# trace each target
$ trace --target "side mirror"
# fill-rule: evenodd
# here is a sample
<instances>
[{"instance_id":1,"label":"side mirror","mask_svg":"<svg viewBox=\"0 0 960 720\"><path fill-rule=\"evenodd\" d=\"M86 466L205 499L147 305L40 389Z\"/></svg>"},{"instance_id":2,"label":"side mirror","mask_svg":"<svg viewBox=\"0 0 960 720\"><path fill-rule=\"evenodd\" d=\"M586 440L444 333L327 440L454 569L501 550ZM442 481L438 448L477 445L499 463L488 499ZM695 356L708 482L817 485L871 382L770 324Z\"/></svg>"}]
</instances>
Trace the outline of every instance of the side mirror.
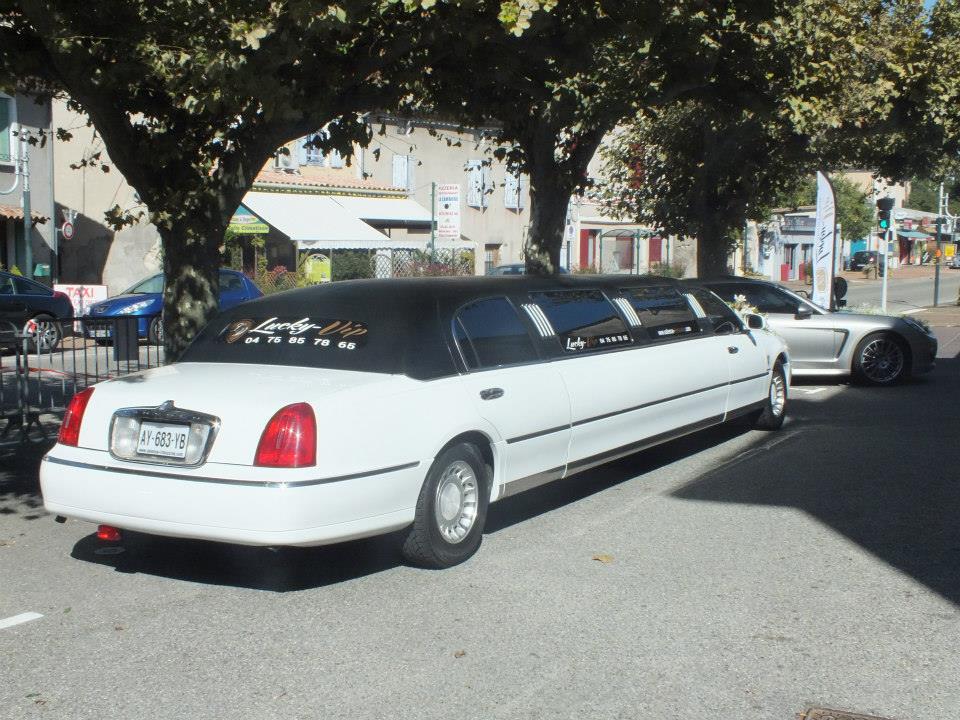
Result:
<instances>
[{"instance_id":1,"label":"side mirror","mask_svg":"<svg viewBox=\"0 0 960 720\"><path fill-rule=\"evenodd\" d=\"M767 326L764 316L752 313L746 315L747 326L752 330L764 330Z\"/></svg>"},{"instance_id":2,"label":"side mirror","mask_svg":"<svg viewBox=\"0 0 960 720\"><path fill-rule=\"evenodd\" d=\"M803 320L808 319L813 315L812 310L808 307L803 305L799 305L795 314L795 319L799 320Z\"/></svg>"}]
</instances>

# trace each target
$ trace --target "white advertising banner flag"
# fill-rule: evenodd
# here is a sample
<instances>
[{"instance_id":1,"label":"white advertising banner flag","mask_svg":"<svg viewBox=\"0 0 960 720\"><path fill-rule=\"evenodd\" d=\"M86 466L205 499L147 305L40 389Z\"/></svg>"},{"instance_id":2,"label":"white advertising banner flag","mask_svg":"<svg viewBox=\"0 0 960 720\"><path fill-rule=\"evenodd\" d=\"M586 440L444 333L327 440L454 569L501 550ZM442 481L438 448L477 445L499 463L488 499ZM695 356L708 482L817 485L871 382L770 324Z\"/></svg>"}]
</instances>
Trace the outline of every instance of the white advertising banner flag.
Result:
<instances>
[{"instance_id":1,"label":"white advertising banner flag","mask_svg":"<svg viewBox=\"0 0 960 720\"><path fill-rule=\"evenodd\" d=\"M461 240L460 189L460 184L437 184L436 189L435 210L437 226L437 232L436 236L438 240Z\"/></svg>"},{"instance_id":2,"label":"white advertising banner flag","mask_svg":"<svg viewBox=\"0 0 960 720\"><path fill-rule=\"evenodd\" d=\"M834 192L828 178L821 172L817 172L816 216L812 264L813 284L812 302L826 309L832 309L833 293L836 211Z\"/></svg>"}]
</instances>

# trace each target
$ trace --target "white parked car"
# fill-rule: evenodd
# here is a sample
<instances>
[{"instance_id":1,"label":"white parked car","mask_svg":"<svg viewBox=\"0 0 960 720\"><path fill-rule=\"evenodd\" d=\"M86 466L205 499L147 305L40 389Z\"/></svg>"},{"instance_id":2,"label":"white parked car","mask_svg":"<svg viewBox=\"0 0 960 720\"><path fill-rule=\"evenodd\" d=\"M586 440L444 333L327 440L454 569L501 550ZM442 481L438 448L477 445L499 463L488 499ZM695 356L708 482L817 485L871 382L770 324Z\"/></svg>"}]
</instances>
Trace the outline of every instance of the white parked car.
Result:
<instances>
[{"instance_id":1,"label":"white parked car","mask_svg":"<svg viewBox=\"0 0 960 720\"><path fill-rule=\"evenodd\" d=\"M514 277L349 281L264 297L222 313L207 326L177 363L98 384L74 396L66 413L58 443L43 460L40 476L45 506L51 513L100 523L103 538L125 528L153 534L267 546L325 544L407 528L404 553L412 563L442 568L463 561L479 547L489 502L738 416L751 415L758 427L774 429L783 423L791 375L786 346L753 315L750 329L714 294L661 277Z\"/></svg>"}]
</instances>

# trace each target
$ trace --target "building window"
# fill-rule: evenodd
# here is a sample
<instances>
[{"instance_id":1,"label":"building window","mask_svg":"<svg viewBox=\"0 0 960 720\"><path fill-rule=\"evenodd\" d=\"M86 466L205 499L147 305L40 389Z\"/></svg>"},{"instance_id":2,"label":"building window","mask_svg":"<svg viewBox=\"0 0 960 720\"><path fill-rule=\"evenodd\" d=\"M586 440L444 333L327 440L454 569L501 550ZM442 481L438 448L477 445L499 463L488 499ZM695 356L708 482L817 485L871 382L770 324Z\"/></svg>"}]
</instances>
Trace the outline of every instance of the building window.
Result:
<instances>
[{"instance_id":1,"label":"building window","mask_svg":"<svg viewBox=\"0 0 960 720\"><path fill-rule=\"evenodd\" d=\"M393 178L392 183L394 187L404 188L408 191L412 191L415 187L414 178L414 167L416 163L415 157L411 155L404 155L394 154L392 164Z\"/></svg>"},{"instance_id":2,"label":"building window","mask_svg":"<svg viewBox=\"0 0 960 720\"><path fill-rule=\"evenodd\" d=\"M13 99L8 96L0 95L0 163L11 163L13 160L12 154L13 140L12 134L13 114Z\"/></svg>"},{"instance_id":3,"label":"building window","mask_svg":"<svg viewBox=\"0 0 960 720\"><path fill-rule=\"evenodd\" d=\"M304 145L304 152L302 164L322 167L325 163L325 158L324 154L320 148L310 145ZM305 138L304 141L309 140L309 138Z\"/></svg>"},{"instance_id":4,"label":"building window","mask_svg":"<svg viewBox=\"0 0 960 720\"><path fill-rule=\"evenodd\" d=\"M522 175L518 173L513 173L508 171L505 177L504 190L504 204L506 208L520 211L524 209L524 197L526 192L525 181Z\"/></svg>"},{"instance_id":5,"label":"building window","mask_svg":"<svg viewBox=\"0 0 960 720\"><path fill-rule=\"evenodd\" d=\"M482 208L486 206L484 190L484 166L482 160L472 159L467 161L466 167L467 175L467 187L466 200L469 207Z\"/></svg>"},{"instance_id":6,"label":"building window","mask_svg":"<svg viewBox=\"0 0 960 720\"><path fill-rule=\"evenodd\" d=\"M488 272L500 264L500 245L485 245L485 272Z\"/></svg>"}]
</instances>

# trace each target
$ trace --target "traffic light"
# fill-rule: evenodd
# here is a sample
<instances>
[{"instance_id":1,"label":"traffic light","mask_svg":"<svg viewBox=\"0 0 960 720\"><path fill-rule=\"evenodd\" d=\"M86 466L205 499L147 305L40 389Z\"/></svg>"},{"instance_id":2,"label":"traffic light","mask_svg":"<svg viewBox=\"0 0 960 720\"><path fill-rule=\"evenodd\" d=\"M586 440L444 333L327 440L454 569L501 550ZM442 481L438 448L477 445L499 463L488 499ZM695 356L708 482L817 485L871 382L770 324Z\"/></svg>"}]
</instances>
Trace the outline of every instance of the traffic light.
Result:
<instances>
[{"instance_id":1,"label":"traffic light","mask_svg":"<svg viewBox=\"0 0 960 720\"><path fill-rule=\"evenodd\" d=\"M891 214L894 204L894 198L879 198L876 202L878 210L878 225L881 231L889 230L891 226Z\"/></svg>"}]
</instances>

